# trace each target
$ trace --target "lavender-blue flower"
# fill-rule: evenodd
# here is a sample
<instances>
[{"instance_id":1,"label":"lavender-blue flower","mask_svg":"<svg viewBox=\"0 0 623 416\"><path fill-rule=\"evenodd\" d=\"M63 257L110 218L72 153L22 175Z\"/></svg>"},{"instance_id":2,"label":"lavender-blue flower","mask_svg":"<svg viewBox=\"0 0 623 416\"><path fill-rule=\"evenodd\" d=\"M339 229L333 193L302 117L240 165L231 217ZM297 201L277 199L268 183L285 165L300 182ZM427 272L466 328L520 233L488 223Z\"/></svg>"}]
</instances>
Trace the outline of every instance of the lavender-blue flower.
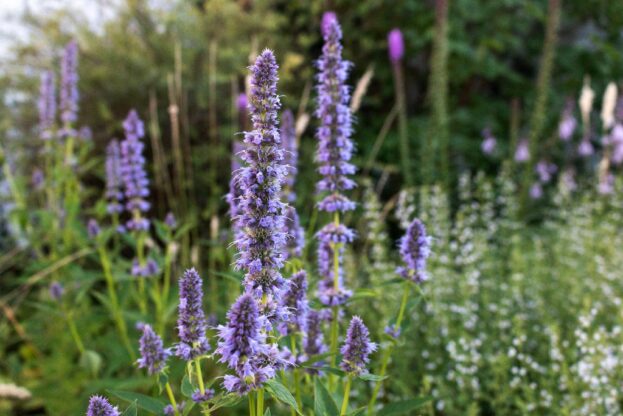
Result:
<instances>
[{"instance_id":1,"label":"lavender-blue flower","mask_svg":"<svg viewBox=\"0 0 623 416\"><path fill-rule=\"evenodd\" d=\"M204 313L202 307L203 291L202 286L202 279L194 268L187 270L179 282L179 302L177 327L180 340L176 347L176 355L181 358L187 360L191 360L199 356L206 354L209 350L209 345L206 335L206 322Z\"/></svg>"},{"instance_id":2,"label":"lavender-blue flower","mask_svg":"<svg viewBox=\"0 0 623 416\"><path fill-rule=\"evenodd\" d=\"M359 316L354 316L351 320L347 333L345 341L340 351L342 355L342 361L340 364L341 369L348 373L359 374L367 372L366 367L369 361L369 355L376 350L377 347L375 343L370 342L369 331Z\"/></svg>"},{"instance_id":3,"label":"lavender-blue flower","mask_svg":"<svg viewBox=\"0 0 623 416\"><path fill-rule=\"evenodd\" d=\"M144 324L142 328L143 333L139 341L139 348L141 357L137 361L139 368L146 368L149 375L153 375L162 372L166 367L167 360L171 354L170 350L163 347L163 342L160 336L156 334L150 325Z\"/></svg>"},{"instance_id":4,"label":"lavender-blue flower","mask_svg":"<svg viewBox=\"0 0 623 416\"><path fill-rule=\"evenodd\" d=\"M89 404L87 409L86 416L120 416L120 412L116 406L111 405L107 399L101 396L92 396L89 401Z\"/></svg>"},{"instance_id":5,"label":"lavender-blue flower","mask_svg":"<svg viewBox=\"0 0 623 416\"><path fill-rule=\"evenodd\" d=\"M63 135L71 135L75 134L75 130L73 129L73 125L77 120L79 95L77 83L79 79L77 70L78 66L78 46L76 41L72 40L66 45L61 62L61 77L60 100L60 117L63 123Z\"/></svg>"},{"instance_id":6,"label":"lavender-blue flower","mask_svg":"<svg viewBox=\"0 0 623 416\"><path fill-rule=\"evenodd\" d=\"M47 141L53 137L56 115L56 104L55 77L53 71L46 71L41 75L40 94L38 102L39 120L39 128L40 138Z\"/></svg>"},{"instance_id":7,"label":"lavender-blue flower","mask_svg":"<svg viewBox=\"0 0 623 416\"><path fill-rule=\"evenodd\" d=\"M418 219L414 219L408 227L405 234L401 239L399 243L399 248L400 254L405 265L397 269L397 273L406 279L419 283L424 282L428 278L425 270L426 266L426 262L430 254L430 239L427 235L425 225Z\"/></svg>"}]
</instances>

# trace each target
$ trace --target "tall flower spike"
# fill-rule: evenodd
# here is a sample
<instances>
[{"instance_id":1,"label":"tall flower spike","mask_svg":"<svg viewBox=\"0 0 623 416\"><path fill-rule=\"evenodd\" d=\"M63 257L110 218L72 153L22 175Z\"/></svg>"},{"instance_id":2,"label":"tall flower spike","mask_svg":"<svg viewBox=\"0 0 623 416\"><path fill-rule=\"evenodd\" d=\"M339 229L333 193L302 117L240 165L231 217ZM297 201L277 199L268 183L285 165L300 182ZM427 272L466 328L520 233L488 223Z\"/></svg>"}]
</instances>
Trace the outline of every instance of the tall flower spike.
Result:
<instances>
[{"instance_id":1,"label":"tall flower spike","mask_svg":"<svg viewBox=\"0 0 623 416\"><path fill-rule=\"evenodd\" d=\"M107 211L111 214L123 212L123 201L124 197L122 189L121 162L121 152L119 143L116 139L112 139L106 149L105 174L106 172L106 189L105 196L107 200Z\"/></svg>"},{"instance_id":2,"label":"tall flower spike","mask_svg":"<svg viewBox=\"0 0 623 416\"><path fill-rule=\"evenodd\" d=\"M242 151L242 159L247 165L239 170L236 176L236 181L242 192L239 202L240 213L239 218L243 233L236 241L239 253L237 267L246 271L244 282L246 289L258 295L272 295L283 285L283 279L279 271L283 265L283 257L282 250L285 243L285 236L283 232L283 204L280 200L282 183L287 170L283 164L284 156L278 127L277 114L281 103L277 94L278 67L273 52L267 49L260 54L251 68L251 84L249 102L253 130L244 134L246 149Z\"/></svg>"},{"instance_id":3,"label":"tall flower spike","mask_svg":"<svg viewBox=\"0 0 623 416\"><path fill-rule=\"evenodd\" d=\"M284 232L287 238L286 245L285 259L301 257L305 244L305 232L300 223L300 219L296 210L292 205L285 208L284 223Z\"/></svg>"},{"instance_id":4,"label":"tall flower spike","mask_svg":"<svg viewBox=\"0 0 623 416\"><path fill-rule=\"evenodd\" d=\"M296 138L294 117L290 109L284 111L282 117L281 138L283 143L283 147L285 151L285 163L288 168L288 174L285 180L285 184L284 191L287 201L291 203L296 200L296 194L294 190L294 185L296 180L296 176L298 172L297 166L298 162L298 146Z\"/></svg>"},{"instance_id":5,"label":"tall flower spike","mask_svg":"<svg viewBox=\"0 0 623 416\"><path fill-rule=\"evenodd\" d=\"M397 273L406 279L419 283L424 282L428 278L425 271L427 258L430 256L430 238L427 236L424 224L418 219L414 219L409 226L405 234L401 239L399 243L401 257L406 265L397 269Z\"/></svg>"},{"instance_id":6,"label":"tall flower spike","mask_svg":"<svg viewBox=\"0 0 623 416\"><path fill-rule=\"evenodd\" d=\"M324 43L322 55L317 64L319 72L317 85L318 103L316 116L321 122L316 134L318 141L317 160L319 164L319 173L324 177L316 184L319 192L330 192L319 204L319 209L327 212L348 211L355 209L355 204L340 192L355 188L355 182L347 176L354 174L356 169L350 162L354 147L350 137L352 133L352 118L348 103L350 99L349 89L345 82L347 78L350 63L342 59L342 47L340 43L343 34L336 18L330 20L324 34Z\"/></svg>"},{"instance_id":7,"label":"tall flower spike","mask_svg":"<svg viewBox=\"0 0 623 416\"><path fill-rule=\"evenodd\" d=\"M128 230L148 230L150 221L141 215L149 210L150 204L146 199L149 195L149 182L145 168L145 158L143 155L144 145L141 140L144 136L144 125L142 121L135 110L131 110L123 123L126 138L121 144L121 162L120 169L125 189L126 209L131 213L132 217L126 224Z\"/></svg>"},{"instance_id":8,"label":"tall flower spike","mask_svg":"<svg viewBox=\"0 0 623 416\"><path fill-rule=\"evenodd\" d=\"M75 134L73 127L77 119L79 95L78 88L78 74L77 70L78 64L78 46L76 41L74 39L66 45L61 62L61 76L60 105L61 119L63 123L63 132L66 136Z\"/></svg>"},{"instance_id":9,"label":"tall flower spike","mask_svg":"<svg viewBox=\"0 0 623 416\"><path fill-rule=\"evenodd\" d=\"M288 281L286 289L280 299L282 306L290 312L288 321L280 323L279 330L282 335L286 335L298 332L304 332L307 320L307 315L309 308L307 298L307 274L303 269L293 275Z\"/></svg>"},{"instance_id":10,"label":"tall flower spike","mask_svg":"<svg viewBox=\"0 0 623 416\"><path fill-rule=\"evenodd\" d=\"M566 142L570 140L577 126L577 121L573 114L574 104L573 100L567 100L565 107L562 114L558 129L560 139Z\"/></svg>"},{"instance_id":11,"label":"tall flower spike","mask_svg":"<svg viewBox=\"0 0 623 416\"><path fill-rule=\"evenodd\" d=\"M369 331L359 316L354 316L351 321L346 336L345 342L340 351L343 357L340 366L345 372L354 374L356 375L367 372L366 367L369 361L369 355L376 350L377 347L375 343L370 342Z\"/></svg>"},{"instance_id":12,"label":"tall flower spike","mask_svg":"<svg viewBox=\"0 0 623 416\"><path fill-rule=\"evenodd\" d=\"M107 399L101 396L92 396L89 401L88 410L87 408L86 416L120 416L120 413L117 407L110 404Z\"/></svg>"},{"instance_id":13,"label":"tall flower spike","mask_svg":"<svg viewBox=\"0 0 623 416\"><path fill-rule=\"evenodd\" d=\"M41 75L40 94L38 103L39 119L39 126L40 138L44 140L48 140L52 138L56 115L56 104L55 77L53 71L46 71Z\"/></svg>"},{"instance_id":14,"label":"tall flower spike","mask_svg":"<svg viewBox=\"0 0 623 416\"><path fill-rule=\"evenodd\" d=\"M176 345L176 355L181 358L189 361L208 352L210 348L206 335L206 329L207 325L202 307L203 292L202 285L202 279L193 267L185 272L179 283L179 295L178 318L177 325L179 338L182 341Z\"/></svg>"},{"instance_id":15,"label":"tall flower spike","mask_svg":"<svg viewBox=\"0 0 623 416\"><path fill-rule=\"evenodd\" d=\"M388 37L388 48L390 60L394 63L399 62L403 58L404 54L404 42L402 33L399 28L395 28L389 32Z\"/></svg>"},{"instance_id":16,"label":"tall flower spike","mask_svg":"<svg viewBox=\"0 0 623 416\"><path fill-rule=\"evenodd\" d=\"M526 139L522 139L517 146L516 149L514 157L515 161L521 163L527 162L530 158L530 153L529 149L528 142Z\"/></svg>"},{"instance_id":17,"label":"tall flower spike","mask_svg":"<svg viewBox=\"0 0 623 416\"><path fill-rule=\"evenodd\" d=\"M238 172L240 168L240 155L244 148L242 143L238 140L234 140L233 144L231 162L231 170L232 174L229 186L229 192L226 196L226 200L229 205L229 211L231 224L234 237L234 242L243 237L239 219L240 211L239 205L242 194L241 188L238 184ZM245 104L246 102L246 96L243 94L245 98Z\"/></svg>"},{"instance_id":18,"label":"tall flower spike","mask_svg":"<svg viewBox=\"0 0 623 416\"><path fill-rule=\"evenodd\" d=\"M139 341L139 348L141 356L137 361L139 368L146 368L149 375L153 375L161 372L165 369L167 360L171 353L169 349L163 348L163 342L160 336L156 334L150 325L144 324L142 328L143 333Z\"/></svg>"},{"instance_id":19,"label":"tall flower spike","mask_svg":"<svg viewBox=\"0 0 623 416\"><path fill-rule=\"evenodd\" d=\"M251 294L245 293L238 298L231 308L227 315L228 322L226 326L219 325L218 330L219 342L215 352L220 356L219 362L225 363L234 371L236 375L225 375L223 384L227 391L243 394L262 385L267 380L275 376L275 360L278 355L278 351L275 345L266 343L266 333L262 329L264 325L264 317L260 315L257 303Z\"/></svg>"}]
</instances>

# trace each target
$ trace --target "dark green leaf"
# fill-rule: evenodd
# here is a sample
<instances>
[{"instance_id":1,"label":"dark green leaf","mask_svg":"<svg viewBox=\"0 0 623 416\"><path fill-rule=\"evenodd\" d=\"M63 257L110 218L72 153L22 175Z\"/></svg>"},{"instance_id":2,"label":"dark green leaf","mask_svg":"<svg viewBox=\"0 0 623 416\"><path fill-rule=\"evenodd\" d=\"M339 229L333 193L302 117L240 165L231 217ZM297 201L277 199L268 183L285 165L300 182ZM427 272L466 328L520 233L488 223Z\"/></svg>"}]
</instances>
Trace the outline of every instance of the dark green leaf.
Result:
<instances>
[{"instance_id":1,"label":"dark green leaf","mask_svg":"<svg viewBox=\"0 0 623 416\"><path fill-rule=\"evenodd\" d=\"M137 406L136 401L132 403L131 403L122 414L122 416L137 416Z\"/></svg>"},{"instance_id":2,"label":"dark green leaf","mask_svg":"<svg viewBox=\"0 0 623 416\"><path fill-rule=\"evenodd\" d=\"M275 379L271 379L266 382L265 386L267 391L273 398L286 404L295 409L297 413L301 414L295 399L288 389Z\"/></svg>"},{"instance_id":3,"label":"dark green leaf","mask_svg":"<svg viewBox=\"0 0 623 416\"><path fill-rule=\"evenodd\" d=\"M367 381L380 381L385 379L389 377L385 376L382 376L371 374L362 374L358 376L359 379Z\"/></svg>"},{"instance_id":4,"label":"dark green leaf","mask_svg":"<svg viewBox=\"0 0 623 416\"><path fill-rule=\"evenodd\" d=\"M181 386L181 391L184 396L190 399L192 395L195 389L195 388L192 384L188 376L189 375L185 375L182 381Z\"/></svg>"}]
</instances>

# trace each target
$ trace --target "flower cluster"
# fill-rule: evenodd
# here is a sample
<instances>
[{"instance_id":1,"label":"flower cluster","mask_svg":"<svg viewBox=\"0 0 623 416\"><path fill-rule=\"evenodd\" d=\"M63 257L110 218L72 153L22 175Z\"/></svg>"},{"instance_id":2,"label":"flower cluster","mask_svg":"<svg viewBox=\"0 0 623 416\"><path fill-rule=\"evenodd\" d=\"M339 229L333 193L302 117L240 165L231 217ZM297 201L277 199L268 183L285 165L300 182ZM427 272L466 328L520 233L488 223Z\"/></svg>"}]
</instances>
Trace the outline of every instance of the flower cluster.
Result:
<instances>
[{"instance_id":1,"label":"flower cluster","mask_svg":"<svg viewBox=\"0 0 623 416\"><path fill-rule=\"evenodd\" d=\"M99 396L92 396L89 401L89 403L87 411L86 416L120 416L120 413L117 407L110 404L106 398Z\"/></svg>"},{"instance_id":2,"label":"flower cluster","mask_svg":"<svg viewBox=\"0 0 623 416\"><path fill-rule=\"evenodd\" d=\"M287 170L283 164L284 156L277 121L277 112L280 106L280 100L276 93L277 71L278 67L273 52L266 50L259 55L251 69L251 87L249 101L253 130L245 133L246 148L241 152L241 157L247 165L239 170L235 179L242 193L239 199L239 225L243 229L242 234L236 241L239 253L236 266L246 271L245 284L247 290L260 294L272 295L283 285L283 279L279 271L283 264L282 248L285 243L285 236L283 232L283 214L284 206L280 199L282 183Z\"/></svg>"},{"instance_id":3,"label":"flower cluster","mask_svg":"<svg viewBox=\"0 0 623 416\"><path fill-rule=\"evenodd\" d=\"M430 253L430 238L427 236L424 224L418 219L414 219L409 226L405 234L401 239L399 244L400 248L399 250L405 266L397 268L397 273L406 279L419 283L428 279L425 271L427 259Z\"/></svg>"},{"instance_id":4,"label":"flower cluster","mask_svg":"<svg viewBox=\"0 0 623 416\"><path fill-rule=\"evenodd\" d=\"M288 321L280 323L279 330L282 335L287 335L293 333L305 331L309 307L306 294L308 286L307 281L307 273L302 270L293 275L287 282L287 286L280 298L281 306L289 311Z\"/></svg>"},{"instance_id":5,"label":"flower cluster","mask_svg":"<svg viewBox=\"0 0 623 416\"><path fill-rule=\"evenodd\" d=\"M266 334L262 329L266 325L264 316L260 314L257 302L251 294L245 293L238 298L231 308L227 315L227 326L218 325L218 335L219 339L216 352L220 357L219 362L225 363L234 371L236 375L225 375L223 384L227 391L243 394L262 385L266 381L275 376L275 371L279 364L279 353L276 345L267 343Z\"/></svg>"},{"instance_id":6,"label":"flower cluster","mask_svg":"<svg viewBox=\"0 0 623 416\"><path fill-rule=\"evenodd\" d=\"M145 158L143 155L144 145L141 140L145 135L144 126L142 121L135 110L131 110L123 123L126 138L121 144L121 159L120 170L124 186L126 202L126 209L131 213L132 217L126 224L128 230L147 230L149 227L149 220L141 216L150 209L150 204L146 199L149 195L149 182L145 168Z\"/></svg>"},{"instance_id":7,"label":"flower cluster","mask_svg":"<svg viewBox=\"0 0 623 416\"><path fill-rule=\"evenodd\" d=\"M146 368L149 375L153 375L161 372L165 369L167 360L171 354L170 350L163 347L163 340L154 331L150 325L144 324L142 328L143 333L140 339L140 346L139 348L141 356L137 361L139 368Z\"/></svg>"},{"instance_id":8,"label":"flower cluster","mask_svg":"<svg viewBox=\"0 0 623 416\"><path fill-rule=\"evenodd\" d=\"M119 143L116 139L112 139L106 149L105 171L106 175L106 189L105 196L107 200L107 211L111 214L118 214L124 211L123 204L124 195L122 188L123 185L121 171L121 151Z\"/></svg>"},{"instance_id":9,"label":"flower cluster","mask_svg":"<svg viewBox=\"0 0 623 416\"><path fill-rule=\"evenodd\" d=\"M188 361L205 354L209 351L210 347L206 335L206 331L207 325L202 307L203 291L201 278L195 269L188 269L179 282L179 295L178 318L177 325L179 337L181 341L177 344L176 351L177 356Z\"/></svg>"},{"instance_id":10,"label":"flower cluster","mask_svg":"<svg viewBox=\"0 0 623 416\"><path fill-rule=\"evenodd\" d=\"M60 116L63 123L63 135L68 136L75 135L76 133L72 126L77 120L79 95L78 88L78 74L77 70L78 62L78 46L76 41L71 41L66 45L61 62L61 77L60 100Z\"/></svg>"},{"instance_id":11,"label":"flower cluster","mask_svg":"<svg viewBox=\"0 0 623 416\"><path fill-rule=\"evenodd\" d=\"M38 103L39 119L39 128L40 138L47 141L53 137L53 129L55 124L56 114L56 104L55 81L55 77L53 71L46 71L41 75L40 94Z\"/></svg>"},{"instance_id":12,"label":"flower cluster","mask_svg":"<svg viewBox=\"0 0 623 416\"><path fill-rule=\"evenodd\" d=\"M343 357L340 366L345 372L358 375L367 371L366 367L369 361L369 355L376 350L377 347L375 343L370 342L369 331L359 316L354 316L351 320L347 333L345 342L340 351Z\"/></svg>"}]
</instances>

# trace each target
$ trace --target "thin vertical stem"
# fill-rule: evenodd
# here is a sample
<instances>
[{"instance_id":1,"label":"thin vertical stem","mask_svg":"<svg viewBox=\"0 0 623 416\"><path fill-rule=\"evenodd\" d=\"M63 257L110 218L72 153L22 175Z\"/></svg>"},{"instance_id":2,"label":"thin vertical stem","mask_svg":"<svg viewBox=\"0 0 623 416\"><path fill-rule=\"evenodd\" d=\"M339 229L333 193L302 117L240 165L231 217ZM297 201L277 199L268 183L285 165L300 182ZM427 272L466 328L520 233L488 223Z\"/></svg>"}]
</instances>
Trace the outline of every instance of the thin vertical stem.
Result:
<instances>
[{"instance_id":1,"label":"thin vertical stem","mask_svg":"<svg viewBox=\"0 0 623 416\"><path fill-rule=\"evenodd\" d=\"M262 388L257 391L257 416L263 416L264 412L264 389Z\"/></svg>"},{"instance_id":2,"label":"thin vertical stem","mask_svg":"<svg viewBox=\"0 0 623 416\"><path fill-rule=\"evenodd\" d=\"M344 395L341 408L340 415L341 416L343 416L347 414L349 398L352 379L352 375L348 375L350 376L347 376L347 380L344 389Z\"/></svg>"},{"instance_id":3,"label":"thin vertical stem","mask_svg":"<svg viewBox=\"0 0 623 416\"><path fill-rule=\"evenodd\" d=\"M174 412L175 416L179 416L179 413L176 401L172 390L169 382L167 381L165 385L165 388L171 404L174 410Z\"/></svg>"},{"instance_id":4,"label":"thin vertical stem","mask_svg":"<svg viewBox=\"0 0 623 416\"><path fill-rule=\"evenodd\" d=\"M249 415L252 416L256 416L256 412L255 397L255 393L252 391L248 393L249 407Z\"/></svg>"},{"instance_id":5,"label":"thin vertical stem","mask_svg":"<svg viewBox=\"0 0 623 416\"><path fill-rule=\"evenodd\" d=\"M401 62L398 61L393 63L394 82L396 106L398 111L399 132L401 160L403 173L407 187L414 186L413 173L411 169L410 152L408 138L407 115L404 80Z\"/></svg>"}]
</instances>

